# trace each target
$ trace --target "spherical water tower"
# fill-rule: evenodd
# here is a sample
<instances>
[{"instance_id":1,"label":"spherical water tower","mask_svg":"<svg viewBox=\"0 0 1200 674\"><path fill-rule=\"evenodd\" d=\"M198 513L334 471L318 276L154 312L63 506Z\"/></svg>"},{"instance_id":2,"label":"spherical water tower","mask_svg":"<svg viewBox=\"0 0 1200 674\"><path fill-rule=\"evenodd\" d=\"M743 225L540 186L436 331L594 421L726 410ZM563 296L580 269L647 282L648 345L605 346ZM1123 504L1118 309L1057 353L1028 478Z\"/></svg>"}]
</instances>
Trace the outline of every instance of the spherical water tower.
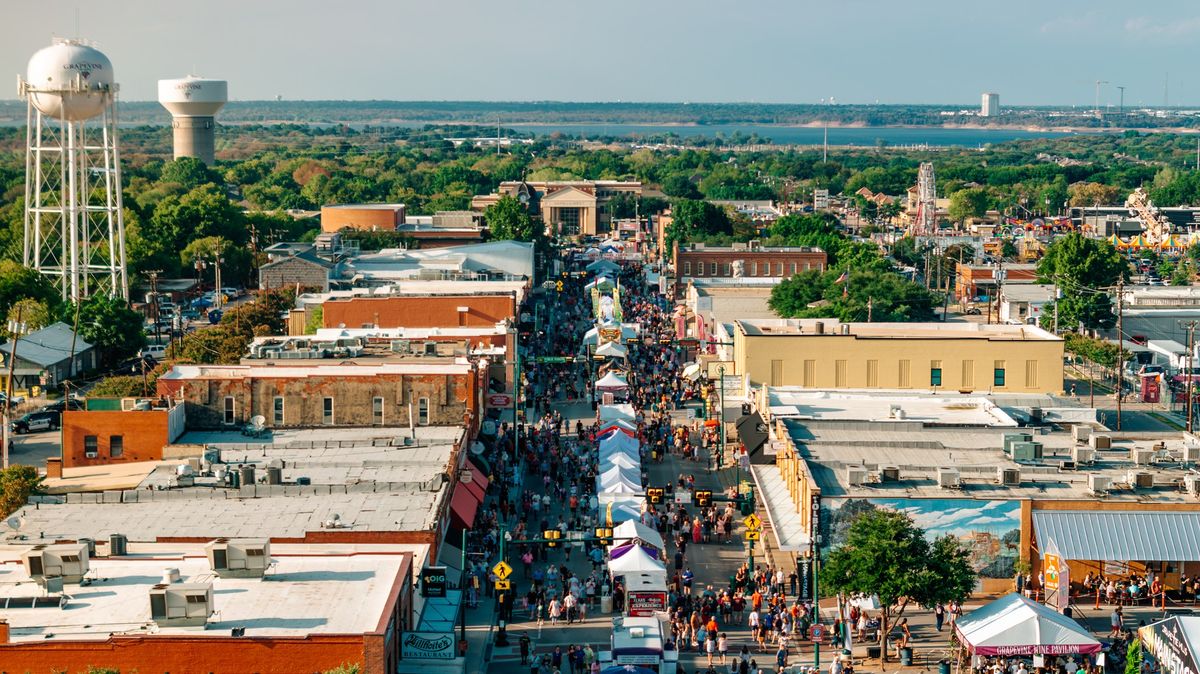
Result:
<instances>
[{"instance_id":1,"label":"spherical water tower","mask_svg":"<svg viewBox=\"0 0 1200 674\"><path fill-rule=\"evenodd\" d=\"M54 278L65 300L76 301L99 292L127 298L126 264L116 112L117 89L110 60L93 46L79 40L58 40L32 55L25 78L18 77L18 94L27 101L27 138L23 260L25 265Z\"/></svg>"},{"instance_id":2,"label":"spherical water tower","mask_svg":"<svg viewBox=\"0 0 1200 674\"><path fill-rule=\"evenodd\" d=\"M213 164L215 149L215 116L228 100L227 81L207 79L191 76L179 79L158 80L158 101L173 115L174 157L197 157L208 165Z\"/></svg>"}]
</instances>

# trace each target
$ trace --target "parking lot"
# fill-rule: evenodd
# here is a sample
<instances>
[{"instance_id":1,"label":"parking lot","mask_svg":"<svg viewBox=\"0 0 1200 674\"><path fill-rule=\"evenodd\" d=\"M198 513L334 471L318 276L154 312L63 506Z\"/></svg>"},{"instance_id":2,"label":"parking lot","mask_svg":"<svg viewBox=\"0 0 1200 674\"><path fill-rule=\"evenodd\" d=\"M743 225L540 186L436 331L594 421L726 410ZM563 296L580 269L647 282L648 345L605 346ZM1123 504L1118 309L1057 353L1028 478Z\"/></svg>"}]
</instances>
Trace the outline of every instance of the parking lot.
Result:
<instances>
[{"instance_id":1,"label":"parking lot","mask_svg":"<svg viewBox=\"0 0 1200 674\"><path fill-rule=\"evenodd\" d=\"M46 459L50 457L56 457L61 455L61 430L51 432L42 432L19 435L13 434L13 448L10 454L10 464L19 464L35 466L44 472Z\"/></svg>"}]
</instances>

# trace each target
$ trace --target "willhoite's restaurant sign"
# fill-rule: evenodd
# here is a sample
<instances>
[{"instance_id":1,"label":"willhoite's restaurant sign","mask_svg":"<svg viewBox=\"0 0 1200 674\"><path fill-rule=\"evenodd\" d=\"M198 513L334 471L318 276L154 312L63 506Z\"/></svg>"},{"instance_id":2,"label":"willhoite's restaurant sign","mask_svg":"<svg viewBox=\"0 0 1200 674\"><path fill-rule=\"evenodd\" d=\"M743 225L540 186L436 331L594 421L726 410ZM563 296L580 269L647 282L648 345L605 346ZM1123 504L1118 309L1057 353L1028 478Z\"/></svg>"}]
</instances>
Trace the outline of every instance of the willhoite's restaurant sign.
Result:
<instances>
[{"instance_id":1,"label":"willhoite's restaurant sign","mask_svg":"<svg viewBox=\"0 0 1200 674\"><path fill-rule=\"evenodd\" d=\"M454 637L453 632L405 632L402 641L401 658L407 660L449 660L455 658Z\"/></svg>"}]
</instances>

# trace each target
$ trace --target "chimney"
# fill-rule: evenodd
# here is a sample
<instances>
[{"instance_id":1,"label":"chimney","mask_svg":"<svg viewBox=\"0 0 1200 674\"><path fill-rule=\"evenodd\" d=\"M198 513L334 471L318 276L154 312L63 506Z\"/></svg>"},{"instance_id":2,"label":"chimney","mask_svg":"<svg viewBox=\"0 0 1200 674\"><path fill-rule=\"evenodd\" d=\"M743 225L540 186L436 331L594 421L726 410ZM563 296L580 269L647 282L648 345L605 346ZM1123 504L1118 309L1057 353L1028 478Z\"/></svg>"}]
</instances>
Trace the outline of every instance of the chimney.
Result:
<instances>
[{"instance_id":1,"label":"chimney","mask_svg":"<svg viewBox=\"0 0 1200 674\"><path fill-rule=\"evenodd\" d=\"M0 645L5 645L10 643L10 627L7 621L8 620L0 619Z\"/></svg>"},{"instance_id":2,"label":"chimney","mask_svg":"<svg viewBox=\"0 0 1200 674\"><path fill-rule=\"evenodd\" d=\"M63 469L61 457L52 457L46 459L46 478L62 478L62 471Z\"/></svg>"},{"instance_id":3,"label":"chimney","mask_svg":"<svg viewBox=\"0 0 1200 674\"><path fill-rule=\"evenodd\" d=\"M825 326L823 322L819 321L815 323L815 333L819 335L824 334L824 328Z\"/></svg>"}]
</instances>

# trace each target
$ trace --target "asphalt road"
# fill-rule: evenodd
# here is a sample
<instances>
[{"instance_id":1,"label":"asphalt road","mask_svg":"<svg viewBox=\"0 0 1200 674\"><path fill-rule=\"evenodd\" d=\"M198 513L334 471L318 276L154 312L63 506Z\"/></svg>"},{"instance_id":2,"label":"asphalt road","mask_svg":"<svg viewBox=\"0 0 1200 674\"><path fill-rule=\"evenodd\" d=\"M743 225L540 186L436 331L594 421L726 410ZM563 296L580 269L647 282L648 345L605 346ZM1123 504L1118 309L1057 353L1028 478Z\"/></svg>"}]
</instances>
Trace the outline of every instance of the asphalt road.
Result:
<instances>
[{"instance_id":1,"label":"asphalt road","mask_svg":"<svg viewBox=\"0 0 1200 674\"><path fill-rule=\"evenodd\" d=\"M10 457L10 464L32 465L44 471L47 458L61 456L61 431L43 432L20 435L13 434L13 447Z\"/></svg>"}]
</instances>

